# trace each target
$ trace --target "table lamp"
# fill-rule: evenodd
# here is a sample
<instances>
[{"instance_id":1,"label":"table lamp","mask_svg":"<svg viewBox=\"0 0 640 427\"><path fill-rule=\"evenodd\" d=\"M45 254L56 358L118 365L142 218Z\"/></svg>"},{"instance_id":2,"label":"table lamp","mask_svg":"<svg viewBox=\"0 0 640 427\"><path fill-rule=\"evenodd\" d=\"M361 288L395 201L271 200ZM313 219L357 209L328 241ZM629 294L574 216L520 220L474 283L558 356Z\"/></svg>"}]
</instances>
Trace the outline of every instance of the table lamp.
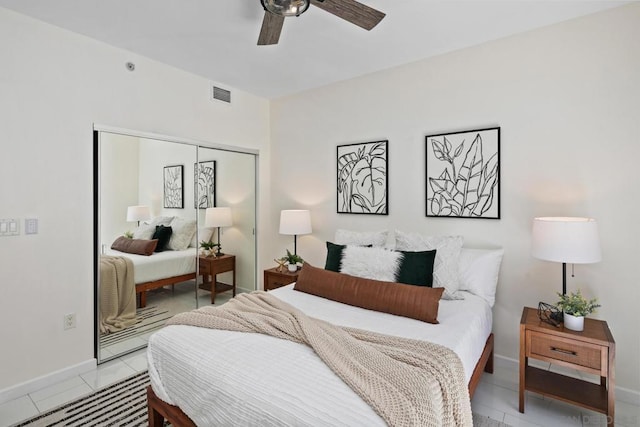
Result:
<instances>
[{"instance_id":1,"label":"table lamp","mask_svg":"<svg viewBox=\"0 0 640 427\"><path fill-rule=\"evenodd\" d=\"M309 234L312 232L310 216L310 211L306 210L282 210L280 216L280 220L279 233L285 235L294 235L294 255L297 255L297 235Z\"/></svg>"},{"instance_id":2,"label":"table lamp","mask_svg":"<svg viewBox=\"0 0 640 427\"><path fill-rule=\"evenodd\" d=\"M562 288L562 294L566 295L566 264L584 264L598 262L602 259L596 220L591 218L569 217L540 217L533 220L532 237L532 255L536 258L543 260L562 263L562 273L563 277Z\"/></svg>"},{"instance_id":3,"label":"table lamp","mask_svg":"<svg viewBox=\"0 0 640 427\"><path fill-rule=\"evenodd\" d=\"M218 237L216 255L217 256L225 255L221 252L220 239L220 227L227 227L232 225L232 221L231 210L229 207L215 207L211 208L207 208L205 216L205 227L217 227L217 231Z\"/></svg>"},{"instance_id":4,"label":"table lamp","mask_svg":"<svg viewBox=\"0 0 640 427\"><path fill-rule=\"evenodd\" d=\"M127 209L127 213L126 222L132 222L137 221L139 227L140 221L147 220L151 218L150 214L150 210L148 206L139 205L137 206L129 206Z\"/></svg>"}]
</instances>

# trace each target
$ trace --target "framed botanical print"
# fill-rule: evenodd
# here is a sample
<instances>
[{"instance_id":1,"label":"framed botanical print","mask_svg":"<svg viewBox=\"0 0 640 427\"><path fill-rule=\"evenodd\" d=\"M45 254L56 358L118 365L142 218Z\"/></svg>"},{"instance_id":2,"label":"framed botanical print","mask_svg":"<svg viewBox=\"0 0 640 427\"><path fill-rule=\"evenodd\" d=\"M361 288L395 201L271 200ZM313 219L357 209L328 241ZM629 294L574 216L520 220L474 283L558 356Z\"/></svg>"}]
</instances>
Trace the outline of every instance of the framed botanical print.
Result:
<instances>
[{"instance_id":1,"label":"framed botanical print","mask_svg":"<svg viewBox=\"0 0 640 427\"><path fill-rule=\"evenodd\" d=\"M216 161L204 161L194 164L195 182L194 188L195 190L194 198L195 202L194 204L196 209L203 209L216 206Z\"/></svg>"},{"instance_id":2,"label":"framed botanical print","mask_svg":"<svg viewBox=\"0 0 640 427\"><path fill-rule=\"evenodd\" d=\"M163 196L164 204L164 208L184 208L184 181L183 172L184 166L182 165L164 166L163 175L164 191Z\"/></svg>"},{"instance_id":3,"label":"framed botanical print","mask_svg":"<svg viewBox=\"0 0 640 427\"><path fill-rule=\"evenodd\" d=\"M426 136L426 217L432 217L500 219L500 127L490 128L431 135Z\"/></svg>"},{"instance_id":4,"label":"framed botanical print","mask_svg":"<svg viewBox=\"0 0 640 427\"><path fill-rule=\"evenodd\" d=\"M388 140L342 145L337 146L337 213L388 215Z\"/></svg>"}]
</instances>

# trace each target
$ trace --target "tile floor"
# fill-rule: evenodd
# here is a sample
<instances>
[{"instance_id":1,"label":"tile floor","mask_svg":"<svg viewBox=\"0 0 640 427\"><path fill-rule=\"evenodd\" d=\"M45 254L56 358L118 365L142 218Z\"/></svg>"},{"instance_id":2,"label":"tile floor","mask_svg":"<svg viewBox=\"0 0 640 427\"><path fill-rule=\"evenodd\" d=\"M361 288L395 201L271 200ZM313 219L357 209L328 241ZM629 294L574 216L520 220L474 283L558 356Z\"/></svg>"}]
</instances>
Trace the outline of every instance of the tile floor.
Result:
<instances>
[{"instance_id":1,"label":"tile floor","mask_svg":"<svg viewBox=\"0 0 640 427\"><path fill-rule=\"evenodd\" d=\"M527 394L524 415L518 412L518 368L515 363L496 357L494 374L484 374L472 401L472 408L475 413L485 415L514 427L541 426L547 427L578 426L604 426L606 423L603 415L571 405L542 397L531 393ZM88 393L96 389L120 380L133 374L147 369L146 350L143 349L102 364L95 370L16 399L0 406L0 427L5 427L43 412ZM616 401L616 426L629 427L640 427L640 406ZM563 372L567 374L581 376L576 372ZM537 365L548 369L548 365Z\"/></svg>"},{"instance_id":2,"label":"tile floor","mask_svg":"<svg viewBox=\"0 0 640 427\"><path fill-rule=\"evenodd\" d=\"M518 371L515 363L496 358L494 375L484 374L472 401L472 408L474 412L508 424L514 427L541 426L549 427L574 426L602 426L606 424L603 416L594 412L529 393L526 399L525 415L518 412ZM88 393L96 389L120 380L133 374L147 369L146 350L143 349L101 365L95 370L16 399L0 406L0 427L5 427L43 412ZM640 407L619 401L616 404L616 425L626 427L640 427Z\"/></svg>"},{"instance_id":3,"label":"tile floor","mask_svg":"<svg viewBox=\"0 0 640 427\"><path fill-rule=\"evenodd\" d=\"M163 288L151 290L147 294L147 306L157 306L160 311L167 310L167 317L182 312L191 310L196 308L196 300L194 296L195 283L193 281L183 282L175 285L175 287L167 286ZM133 351L145 346L147 344L149 337L154 331L138 334L126 340L109 345L101 346L100 350L101 360L109 360L118 355ZM210 292L198 289L197 295L198 303L198 307L209 305L211 296ZM224 292L216 296L216 305L221 304L229 300L232 296L232 292Z\"/></svg>"}]
</instances>

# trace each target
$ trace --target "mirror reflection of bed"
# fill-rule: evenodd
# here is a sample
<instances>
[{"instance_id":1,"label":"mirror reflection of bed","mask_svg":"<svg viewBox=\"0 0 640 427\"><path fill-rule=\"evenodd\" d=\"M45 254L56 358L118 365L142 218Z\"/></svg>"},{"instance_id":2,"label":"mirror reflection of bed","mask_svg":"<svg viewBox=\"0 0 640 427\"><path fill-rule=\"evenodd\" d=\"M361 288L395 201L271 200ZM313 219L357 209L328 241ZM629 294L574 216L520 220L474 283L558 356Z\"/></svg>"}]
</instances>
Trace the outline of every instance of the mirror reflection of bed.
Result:
<instances>
[{"instance_id":1,"label":"mirror reflection of bed","mask_svg":"<svg viewBox=\"0 0 640 427\"><path fill-rule=\"evenodd\" d=\"M203 284L200 241L221 242L222 251L235 256L236 290L242 292L255 290L255 155L199 146L193 143L120 131L100 130L96 135L96 279L96 357L100 363L146 346L149 335L164 326L165 321L175 314L211 304L212 296ZM232 214L232 226L218 228L205 226L206 209L215 206L227 206ZM231 291L215 294L215 304L223 304L233 296ZM228 272L217 275L217 282L232 283L233 273Z\"/></svg>"}]
</instances>

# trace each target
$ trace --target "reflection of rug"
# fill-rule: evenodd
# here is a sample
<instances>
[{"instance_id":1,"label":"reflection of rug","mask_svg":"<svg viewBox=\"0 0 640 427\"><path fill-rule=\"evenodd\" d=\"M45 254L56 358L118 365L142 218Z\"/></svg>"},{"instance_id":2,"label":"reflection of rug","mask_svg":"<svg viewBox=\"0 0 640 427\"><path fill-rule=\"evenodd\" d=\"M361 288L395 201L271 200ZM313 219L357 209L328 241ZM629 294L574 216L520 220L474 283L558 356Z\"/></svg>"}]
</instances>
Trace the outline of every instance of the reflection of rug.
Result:
<instances>
[{"instance_id":1,"label":"reflection of rug","mask_svg":"<svg viewBox=\"0 0 640 427\"><path fill-rule=\"evenodd\" d=\"M156 306L149 306L142 308L138 308L136 313L138 317L138 321L130 327L110 334L101 335L100 340L101 347L105 347L113 345L125 340L157 330L164 326L165 322L172 316L167 309L161 309Z\"/></svg>"},{"instance_id":2,"label":"reflection of rug","mask_svg":"<svg viewBox=\"0 0 640 427\"><path fill-rule=\"evenodd\" d=\"M148 426L148 417L146 403L146 386L151 384L146 371L128 378L120 382L104 388L45 413L15 425L12 427L27 426L36 427L53 425L54 426L105 426L109 425L116 426ZM510 426L484 416L473 414L474 427L508 427Z\"/></svg>"}]
</instances>

